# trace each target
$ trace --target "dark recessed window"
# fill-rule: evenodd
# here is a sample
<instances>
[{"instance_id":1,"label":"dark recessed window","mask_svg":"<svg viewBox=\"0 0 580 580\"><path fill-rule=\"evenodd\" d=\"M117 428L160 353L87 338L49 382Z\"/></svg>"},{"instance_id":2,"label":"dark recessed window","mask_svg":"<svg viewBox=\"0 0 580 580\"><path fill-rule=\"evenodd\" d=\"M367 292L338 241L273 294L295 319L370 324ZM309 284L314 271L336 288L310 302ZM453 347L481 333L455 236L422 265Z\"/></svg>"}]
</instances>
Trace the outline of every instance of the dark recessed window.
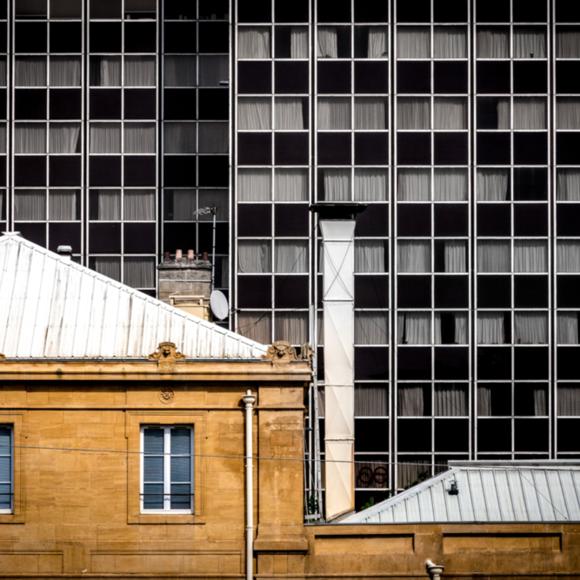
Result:
<instances>
[{"instance_id":1,"label":"dark recessed window","mask_svg":"<svg viewBox=\"0 0 580 580\"><path fill-rule=\"evenodd\" d=\"M223 23L200 22L198 25L199 43L199 53L229 53L229 27L227 22Z\"/></svg>"},{"instance_id":2,"label":"dark recessed window","mask_svg":"<svg viewBox=\"0 0 580 580\"><path fill-rule=\"evenodd\" d=\"M228 0L199 0L199 18L211 20L221 19L223 20L228 18L229 12L229 4ZM195 18L195 3L193 3L189 0L179 0L187 6L193 6L192 12L193 14L192 18Z\"/></svg>"},{"instance_id":3,"label":"dark recessed window","mask_svg":"<svg viewBox=\"0 0 580 580\"><path fill-rule=\"evenodd\" d=\"M437 347L435 350L435 379L441 379L454 380L463 379L467 380L469 377L469 353L468 348L461 348Z\"/></svg>"},{"instance_id":4,"label":"dark recessed window","mask_svg":"<svg viewBox=\"0 0 580 580\"><path fill-rule=\"evenodd\" d=\"M351 137L350 133L324 133L320 132L318 135L318 163L322 165L347 165L351 163Z\"/></svg>"},{"instance_id":5,"label":"dark recessed window","mask_svg":"<svg viewBox=\"0 0 580 580\"><path fill-rule=\"evenodd\" d=\"M548 420L521 419L515 421L514 430L514 436L515 440L514 445L516 451L543 451L547 452L549 448L549 424Z\"/></svg>"},{"instance_id":6,"label":"dark recessed window","mask_svg":"<svg viewBox=\"0 0 580 580\"><path fill-rule=\"evenodd\" d=\"M431 143L430 134L426 133L397 133L397 148L398 162L402 165L428 165L431 161Z\"/></svg>"},{"instance_id":7,"label":"dark recessed window","mask_svg":"<svg viewBox=\"0 0 580 580\"><path fill-rule=\"evenodd\" d=\"M212 155L208 156L198 156L199 178L199 185L205 187L227 187L229 182L229 166L228 157L225 155Z\"/></svg>"},{"instance_id":8,"label":"dark recessed window","mask_svg":"<svg viewBox=\"0 0 580 580\"><path fill-rule=\"evenodd\" d=\"M164 92L164 118L169 120L172 119L177 120L196 119L196 93L195 89L166 89Z\"/></svg>"},{"instance_id":9,"label":"dark recessed window","mask_svg":"<svg viewBox=\"0 0 580 580\"><path fill-rule=\"evenodd\" d=\"M57 53L67 53L82 52L82 23L50 22L50 52Z\"/></svg>"},{"instance_id":10,"label":"dark recessed window","mask_svg":"<svg viewBox=\"0 0 580 580\"><path fill-rule=\"evenodd\" d=\"M558 306L563 308L578 307L580 306L580 276L558 276L557 283ZM578 373L580 376L580 371Z\"/></svg>"},{"instance_id":11,"label":"dark recessed window","mask_svg":"<svg viewBox=\"0 0 580 580\"><path fill-rule=\"evenodd\" d=\"M98 157L91 157L89 161L89 181L91 186L117 186L121 185L121 156L100 156Z\"/></svg>"},{"instance_id":12,"label":"dark recessed window","mask_svg":"<svg viewBox=\"0 0 580 580\"><path fill-rule=\"evenodd\" d=\"M437 22L467 22L467 0L434 0L434 20Z\"/></svg>"},{"instance_id":13,"label":"dark recessed window","mask_svg":"<svg viewBox=\"0 0 580 580\"><path fill-rule=\"evenodd\" d=\"M121 224L117 223L97 223L89 225L89 231L90 249L91 253L120 253L121 249Z\"/></svg>"},{"instance_id":14,"label":"dark recessed window","mask_svg":"<svg viewBox=\"0 0 580 580\"><path fill-rule=\"evenodd\" d=\"M468 232L468 214L466 205L459 205L449 204L441 205L437 204L435 208L435 236L467 236Z\"/></svg>"},{"instance_id":15,"label":"dark recessed window","mask_svg":"<svg viewBox=\"0 0 580 580\"><path fill-rule=\"evenodd\" d=\"M90 92L90 115L92 119L117 119L121 118L121 90L113 89L92 89Z\"/></svg>"},{"instance_id":16,"label":"dark recessed window","mask_svg":"<svg viewBox=\"0 0 580 580\"><path fill-rule=\"evenodd\" d=\"M577 364L580 356L580 349L577 347L558 347L557 352L558 368L557 370L559 379L573 379L577 380L580 376L580 370Z\"/></svg>"},{"instance_id":17,"label":"dark recessed window","mask_svg":"<svg viewBox=\"0 0 580 580\"><path fill-rule=\"evenodd\" d=\"M397 352L398 372L398 378L402 380L418 380L431 378L431 349L427 348L407 347L399 347Z\"/></svg>"},{"instance_id":18,"label":"dark recessed window","mask_svg":"<svg viewBox=\"0 0 580 580\"><path fill-rule=\"evenodd\" d=\"M199 120L227 120L229 117L229 99L227 89L199 89Z\"/></svg>"},{"instance_id":19,"label":"dark recessed window","mask_svg":"<svg viewBox=\"0 0 580 580\"><path fill-rule=\"evenodd\" d=\"M94 1L94 0L90 2L90 15L91 19L120 19L122 15L122 3L116 2L113 0L100 0Z\"/></svg>"},{"instance_id":20,"label":"dark recessed window","mask_svg":"<svg viewBox=\"0 0 580 580\"><path fill-rule=\"evenodd\" d=\"M467 164L468 146L468 135L465 133L435 133L434 138L434 159L436 165L460 165Z\"/></svg>"},{"instance_id":21,"label":"dark recessed window","mask_svg":"<svg viewBox=\"0 0 580 580\"><path fill-rule=\"evenodd\" d=\"M397 62L397 85L399 93L426 93L430 92L430 62Z\"/></svg>"},{"instance_id":22,"label":"dark recessed window","mask_svg":"<svg viewBox=\"0 0 580 580\"><path fill-rule=\"evenodd\" d=\"M514 414L521 416L534 416L547 414L548 391L548 385L539 383L516 383L514 395ZM521 351L525 349L517 349Z\"/></svg>"},{"instance_id":23,"label":"dark recessed window","mask_svg":"<svg viewBox=\"0 0 580 580\"><path fill-rule=\"evenodd\" d=\"M478 388L480 401L485 401L484 405L479 405L478 412L479 416L502 416L511 415L511 385L508 383L488 383L490 384L481 383ZM488 353L491 349L486 349Z\"/></svg>"},{"instance_id":24,"label":"dark recessed window","mask_svg":"<svg viewBox=\"0 0 580 580\"><path fill-rule=\"evenodd\" d=\"M579 453L580 449L580 441L577 436L577 433L580 432L580 419L559 419L557 423L558 445L559 452L567 451Z\"/></svg>"},{"instance_id":25,"label":"dark recessed window","mask_svg":"<svg viewBox=\"0 0 580 580\"><path fill-rule=\"evenodd\" d=\"M192 157L186 156L166 156L164 159L164 183L165 187L191 187L196 185L196 170L195 165L192 161Z\"/></svg>"},{"instance_id":26,"label":"dark recessed window","mask_svg":"<svg viewBox=\"0 0 580 580\"><path fill-rule=\"evenodd\" d=\"M295 133L278 133L275 134L275 163L281 165L308 165L308 135Z\"/></svg>"},{"instance_id":27,"label":"dark recessed window","mask_svg":"<svg viewBox=\"0 0 580 580\"><path fill-rule=\"evenodd\" d=\"M514 173L514 200L547 200L547 195L548 181L547 169L543 168L515 168Z\"/></svg>"},{"instance_id":28,"label":"dark recessed window","mask_svg":"<svg viewBox=\"0 0 580 580\"><path fill-rule=\"evenodd\" d=\"M156 24L153 22L125 22L125 32L124 43L126 52L133 52L142 53L147 52L152 53L156 52L156 42L157 38L156 29ZM189 45L190 48L192 42L194 47L189 49L189 52L196 50L195 41L195 29L189 33L193 35ZM166 35L166 49L168 38Z\"/></svg>"},{"instance_id":29,"label":"dark recessed window","mask_svg":"<svg viewBox=\"0 0 580 580\"><path fill-rule=\"evenodd\" d=\"M367 165L384 164L388 163L388 139L387 134L359 133L355 133L355 165Z\"/></svg>"},{"instance_id":30,"label":"dark recessed window","mask_svg":"<svg viewBox=\"0 0 580 580\"><path fill-rule=\"evenodd\" d=\"M49 249L52 251L56 251L59 245L68 245L72 246L73 253L79 253L81 249L81 245L80 241L81 237L81 230L79 224L67 223L49 223Z\"/></svg>"},{"instance_id":31,"label":"dark recessed window","mask_svg":"<svg viewBox=\"0 0 580 580\"><path fill-rule=\"evenodd\" d=\"M271 9L271 0L252 0L250 1L243 1L238 3L238 18L239 22L268 22L272 20Z\"/></svg>"},{"instance_id":32,"label":"dark recessed window","mask_svg":"<svg viewBox=\"0 0 580 580\"><path fill-rule=\"evenodd\" d=\"M15 109L15 115L16 119L46 119L46 90L24 89L15 89L15 101L14 105Z\"/></svg>"},{"instance_id":33,"label":"dark recessed window","mask_svg":"<svg viewBox=\"0 0 580 580\"><path fill-rule=\"evenodd\" d=\"M388 2L354 2L354 20L359 23L386 22L388 21Z\"/></svg>"},{"instance_id":34,"label":"dark recessed window","mask_svg":"<svg viewBox=\"0 0 580 580\"><path fill-rule=\"evenodd\" d=\"M388 235L389 226L388 213L388 209L387 205L378 205L373 204L368 207L358 215L356 222L355 235L358 236L383 236Z\"/></svg>"},{"instance_id":35,"label":"dark recessed window","mask_svg":"<svg viewBox=\"0 0 580 580\"><path fill-rule=\"evenodd\" d=\"M196 18L196 3L189 0L166 0L164 3L164 15L165 19L188 20L192 20ZM206 9L208 8L208 4L218 3L213 0L211 2L207 1L203 4ZM200 17L201 15L201 3L200 5Z\"/></svg>"},{"instance_id":36,"label":"dark recessed window","mask_svg":"<svg viewBox=\"0 0 580 580\"><path fill-rule=\"evenodd\" d=\"M272 161L271 156L271 133L238 133L238 162L242 165L270 165Z\"/></svg>"},{"instance_id":37,"label":"dark recessed window","mask_svg":"<svg viewBox=\"0 0 580 580\"><path fill-rule=\"evenodd\" d=\"M124 223L124 253L155 253L155 224L128 223Z\"/></svg>"},{"instance_id":38,"label":"dark recessed window","mask_svg":"<svg viewBox=\"0 0 580 580\"><path fill-rule=\"evenodd\" d=\"M165 22L164 48L166 53L189 53L197 51L196 36L196 24L192 22ZM152 37L153 43L153 51L149 48L141 50L137 50L137 52L155 52L155 36L154 32ZM139 33L140 27L143 23L136 23L135 30L135 34ZM134 41L136 47L139 41L137 37ZM152 41L143 39L143 43Z\"/></svg>"},{"instance_id":39,"label":"dark recessed window","mask_svg":"<svg viewBox=\"0 0 580 580\"><path fill-rule=\"evenodd\" d=\"M296 0L292 2L288 2L287 0L275 0L275 20L278 22L307 22L309 17L308 0Z\"/></svg>"},{"instance_id":40,"label":"dark recessed window","mask_svg":"<svg viewBox=\"0 0 580 580\"><path fill-rule=\"evenodd\" d=\"M436 93L464 93L468 92L468 86L467 63L459 62L435 62L434 67L434 89Z\"/></svg>"},{"instance_id":41,"label":"dark recessed window","mask_svg":"<svg viewBox=\"0 0 580 580\"><path fill-rule=\"evenodd\" d=\"M431 236L431 213L429 205L409 204L399 204L397 210L397 214L398 235L403 236Z\"/></svg>"},{"instance_id":42,"label":"dark recessed window","mask_svg":"<svg viewBox=\"0 0 580 580\"><path fill-rule=\"evenodd\" d=\"M557 210L557 234L561 236L578 236L580 231L580 204L567 204L565 205L558 205Z\"/></svg>"},{"instance_id":43,"label":"dark recessed window","mask_svg":"<svg viewBox=\"0 0 580 580\"><path fill-rule=\"evenodd\" d=\"M510 207L503 204L478 204L477 213L477 221L478 235L483 236L509 236L511 232L511 225Z\"/></svg>"},{"instance_id":44,"label":"dark recessed window","mask_svg":"<svg viewBox=\"0 0 580 580\"><path fill-rule=\"evenodd\" d=\"M480 129L496 129L500 128L505 129L509 128L509 118L507 114L509 111L509 102L507 99L491 97L477 98L477 127Z\"/></svg>"},{"instance_id":45,"label":"dark recessed window","mask_svg":"<svg viewBox=\"0 0 580 580\"><path fill-rule=\"evenodd\" d=\"M17 22L15 25L15 52L20 53L39 53L46 52L47 48L47 27L45 23L34 22Z\"/></svg>"},{"instance_id":46,"label":"dark recessed window","mask_svg":"<svg viewBox=\"0 0 580 580\"><path fill-rule=\"evenodd\" d=\"M510 18L510 3L505 0L476 0L476 18L478 22L509 22Z\"/></svg>"},{"instance_id":47,"label":"dark recessed window","mask_svg":"<svg viewBox=\"0 0 580 580\"><path fill-rule=\"evenodd\" d=\"M469 441L469 422L466 420L444 419L437 419L435 422L435 447L437 451L451 452L468 451Z\"/></svg>"},{"instance_id":48,"label":"dark recessed window","mask_svg":"<svg viewBox=\"0 0 580 580\"><path fill-rule=\"evenodd\" d=\"M435 276L435 308L466 308L468 305L468 281L466 276Z\"/></svg>"},{"instance_id":49,"label":"dark recessed window","mask_svg":"<svg viewBox=\"0 0 580 580\"><path fill-rule=\"evenodd\" d=\"M478 377L481 379L509 379L511 376L511 348L485 347L478 347L477 352L477 363Z\"/></svg>"},{"instance_id":50,"label":"dark recessed window","mask_svg":"<svg viewBox=\"0 0 580 580\"><path fill-rule=\"evenodd\" d=\"M124 186L155 186L156 178L156 161L154 156L126 156L124 159Z\"/></svg>"},{"instance_id":51,"label":"dark recessed window","mask_svg":"<svg viewBox=\"0 0 580 580\"><path fill-rule=\"evenodd\" d=\"M103 22L92 22L90 25L90 51L106 53L122 51L122 30L121 23Z\"/></svg>"},{"instance_id":52,"label":"dark recessed window","mask_svg":"<svg viewBox=\"0 0 580 580\"><path fill-rule=\"evenodd\" d=\"M389 302L389 298L388 281L385 276L357 276L355 279L355 303L357 308L388 308Z\"/></svg>"},{"instance_id":53,"label":"dark recessed window","mask_svg":"<svg viewBox=\"0 0 580 580\"><path fill-rule=\"evenodd\" d=\"M477 133L477 163L484 165L490 164L493 165L508 165L510 162L510 133Z\"/></svg>"},{"instance_id":54,"label":"dark recessed window","mask_svg":"<svg viewBox=\"0 0 580 580\"><path fill-rule=\"evenodd\" d=\"M271 209L270 205L238 205L237 234L240 236L271 236Z\"/></svg>"},{"instance_id":55,"label":"dark recessed window","mask_svg":"<svg viewBox=\"0 0 580 580\"><path fill-rule=\"evenodd\" d=\"M510 62L477 62L477 92L482 93L510 93Z\"/></svg>"},{"instance_id":56,"label":"dark recessed window","mask_svg":"<svg viewBox=\"0 0 580 580\"><path fill-rule=\"evenodd\" d=\"M543 204L527 204L523 205L519 204L514 207L514 234L517 236L546 236L548 227L548 216L547 205Z\"/></svg>"},{"instance_id":57,"label":"dark recessed window","mask_svg":"<svg viewBox=\"0 0 580 580\"><path fill-rule=\"evenodd\" d=\"M51 119L80 119L82 108L82 91L75 89L50 89L50 115Z\"/></svg>"},{"instance_id":58,"label":"dark recessed window","mask_svg":"<svg viewBox=\"0 0 580 580\"><path fill-rule=\"evenodd\" d=\"M398 308L431 308L431 279L427 276L398 276L397 282L398 304Z\"/></svg>"},{"instance_id":59,"label":"dark recessed window","mask_svg":"<svg viewBox=\"0 0 580 580\"><path fill-rule=\"evenodd\" d=\"M514 93L547 93L547 75L545 62L514 62Z\"/></svg>"},{"instance_id":60,"label":"dark recessed window","mask_svg":"<svg viewBox=\"0 0 580 580\"><path fill-rule=\"evenodd\" d=\"M307 276L275 276L275 304L281 308L308 308L309 300L309 281Z\"/></svg>"},{"instance_id":61,"label":"dark recessed window","mask_svg":"<svg viewBox=\"0 0 580 580\"><path fill-rule=\"evenodd\" d=\"M154 119L156 116L156 109L155 90L149 89L129 89L124 91L124 97L125 119Z\"/></svg>"},{"instance_id":62,"label":"dark recessed window","mask_svg":"<svg viewBox=\"0 0 580 580\"><path fill-rule=\"evenodd\" d=\"M317 12L318 22L349 22L351 19L351 4L350 0L318 0L317 5Z\"/></svg>"},{"instance_id":63,"label":"dark recessed window","mask_svg":"<svg viewBox=\"0 0 580 580\"><path fill-rule=\"evenodd\" d=\"M547 133L514 133L514 164L526 165L547 164Z\"/></svg>"},{"instance_id":64,"label":"dark recessed window","mask_svg":"<svg viewBox=\"0 0 580 580\"><path fill-rule=\"evenodd\" d=\"M270 308L272 299L271 296L271 277L267 276L248 276L246 277L239 277L237 282L238 286L238 306L241 308Z\"/></svg>"},{"instance_id":65,"label":"dark recessed window","mask_svg":"<svg viewBox=\"0 0 580 580\"><path fill-rule=\"evenodd\" d=\"M545 308L548 304L548 280L547 276L515 276L514 286L515 288L515 308Z\"/></svg>"},{"instance_id":66,"label":"dark recessed window","mask_svg":"<svg viewBox=\"0 0 580 580\"><path fill-rule=\"evenodd\" d=\"M29 157L16 156L14 159L14 180L16 186L44 186L46 183L46 157Z\"/></svg>"},{"instance_id":67,"label":"dark recessed window","mask_svg":"<svg viewBox=\"0 0 580 580\"><path fill-rule=\"evenodd\" d=\"M397 22L429 22L430 18L430 0L414 0L412 3L407 0L397 0L396 5L396 14Z\"/></svg>"},{"instance_id":68,"label":"dark recessed window","mask_svg":"<svg viewBox=\"0 0 580 580\"><path fill-rule=\"evenodd\" d=\"M308 62L276 62L275 67L275 91L279 93L307 93L309 85Z\"/></svg>"},{"instance_id":69,"label":"dark recessed window","mask_svg":"<svg viewBox=\"0 0 580 580\"><path fill-rule=\"evenodd\" d=\"M558 164L576 164L580 163L580 133L558 133L556 137L557 151L556 155Z\"/></svg>"},{"instance_id":70,"label":"dark recessed window","mask_svg":"<svg viewBox=\"0 0 580 580\"><path fill-rule=\"evenodd\" d=\"M49 162L49 185L54 186L72 186L79 185L81 181L81 160L80 156L51 156Z\"/></svg>"},{"instance_id":71,"label":"dark recessed window","mask_svg":"<svg viewBox=\"0 0 580 580\"><path fill-rule=\"evenodd\" d=\"M509 276L483 276L479 275L477 282L477 300L479 308L509 308L511 304L511 285Z\"/></svg>"},{"instance_id":72,"label":"dark recessed window","mask_svg":"<svg viewBox=\"0 0 580 580\"><path fill-rule=\"evenodd\" d=\"M385 451L388 449L389 423L388 419L364 419L356 418L355 423L355 435L357 452ZM386 487L388 475L385 467L378 465L366 472L363 465L357 467L357 487ZM355 361L360 360L367 370L366 375L375 376L382 378L387 376L388 369L383 360L388 360L386 355L377 357L375 352L364 352L376 349L359 349L364 351L357 357L358 348L355 352ZM384 462L384 457L378 457L373 460L380 462ZM380 366L373 361L377 359L381 361ZM377 387L385 389L384 385ZM357 460L363 460L358 455Z\"/></svg>"},{"instance_id":73,"label":"dark recessed window","mask_svg":"<svg viewBox=\"0 0 580 580\"><path fill-rule=\"evenodd\" d=\"M276 204L274 213L275 223L275 236L308 236L308 223L309 213L307 205L287 204Z\"/></svg>"},{"instance_id":74,"label":"dark recessed window","mask_svg":"<svg viewBox=\"0 0 580 580\"><path fill-rule=\"evenodd\" d=\"M271 66L270 62L238 62L238 88L240 93L270 93L272 89Z\"/></svg>"},{"instance_id":75,"label":"dark recessed window","mask_svg":"<svg viewBox=\"0 0 580 580\"><path fill-rule=\"evenodd\" d=\"M477 437L478 451L498 452L511 450L511 420L507 419L480 419L477 423Z\"/></svg>"},{"instance_id":76,"label":"dark recessed window","mask_svg":"<svg viewBox=\"0 0 580 580\"><path fill-rule=\"evenodd\" d=\"M547 18L546 0L513 0L513 17L515 22L545 22Z\"/></svg>"},{"instance_id":77,"label":"dark recessed window","mask_svg":"<svg viewBox=\"0 0 580 580\"><path fill-rule=\"evenodd\" d=\"M569 0L556 0L556 20L562 22L580 22L580 6L576 2L572 2Z\"/></svg>"},{"instance_id":78,"label":"dark recessed window","mask_svg":"<svg viewBox=\"0 0 580 580\"><path fill-rule=\"evenodd\" d=\"M580 93L580 61L572 61L568 62L556 62L556 90L560 93Z\"/></svg>"},{"instance_id":79,"label":"dark recessed window","mask_svg":"<svg viewBox=\"0 0 580 580\"><path fill-rule=\"evenodd\" d=\"M360 93L384 93L388 92L388 64L380 62L355 62L355 92Z\"/></svg>"},{"instance_id":80,"label":"dark recessed window","mask_svg":"<svg viewBox=\"0 0 580 580\"><path fill-rule=\"evenodd\" d=\"M189 248L200 249L195 247L196 245L196 225L192 223L177 223L167 224L166 222L164 229L164 250L173 253L175 252L176 248Z\"/></svg>"},{"instance_id":81,"label":"dark recessed window","mask_svg":"<svg viewBox=\"0 0 580 580\"><path fill-rule=\"evenodd\" d=\"M350 92L351 88L351 66L350 62L318 62L317 68L318 72L318 90L322 93L339 93Z\"/></svg>"}]
</instances>

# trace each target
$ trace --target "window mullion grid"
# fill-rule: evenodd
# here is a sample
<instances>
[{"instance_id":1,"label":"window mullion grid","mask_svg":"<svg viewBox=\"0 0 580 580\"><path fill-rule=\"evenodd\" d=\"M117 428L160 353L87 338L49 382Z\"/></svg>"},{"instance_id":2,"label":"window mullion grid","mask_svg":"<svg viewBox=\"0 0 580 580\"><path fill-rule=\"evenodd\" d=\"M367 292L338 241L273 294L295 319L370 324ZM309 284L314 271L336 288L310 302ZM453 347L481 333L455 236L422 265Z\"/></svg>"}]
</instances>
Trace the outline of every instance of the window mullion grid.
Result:
<instances>
[{"instance_id":1,"label":"window mullion grid","mask_svg":"<svg viewBox=\"0 0 580 580\"><path fill-rule=\"evenodd\" d=\"M171 427L164 427L163 430L164 437L163 454L163 507L164 511L171 511Z\"/></svg>"}]
</instances>

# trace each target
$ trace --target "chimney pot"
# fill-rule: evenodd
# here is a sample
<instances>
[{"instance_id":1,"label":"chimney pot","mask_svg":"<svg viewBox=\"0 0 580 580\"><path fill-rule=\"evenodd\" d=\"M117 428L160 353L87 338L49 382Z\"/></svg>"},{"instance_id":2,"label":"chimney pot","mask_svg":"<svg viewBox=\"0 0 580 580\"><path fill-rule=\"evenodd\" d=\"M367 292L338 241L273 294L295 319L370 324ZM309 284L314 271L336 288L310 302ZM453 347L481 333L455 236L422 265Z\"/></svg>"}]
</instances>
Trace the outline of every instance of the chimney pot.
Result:
<instances>
[{"instance_id":1,"label":"chimney pot","mask_svg":"<svg viewBox=\"0 0 580 580\"><path fill-rule=\"evenodd\" d=\"M175 256L175 260L177 261L181 261L183 256L182 249L176 249Z\"/></svg>"},{"instance_id":2,"label":"chimney pot","mask_svg":"<svg viewBox=\"0 0 580 580\"><path fill-rule=\"evenodd\" d=\"M69 245L59 245L57 248L57 253L61 256L70 260L72 257L72 247Z\"/></svg>"},{"instance_id":3,"label":"chimney pot","mask_svg":"<svg viewBox=\"0 0 580 580\"><path fill-rule=\"evenodd\" d=\"M164 262L169 262L171 258L170 256L170 252L169 251L165 251L164 254Z\"/></svg>"},{"instance_id":4,"label":"chimney pot","mask_svg":"<svg viewBox=\"0 0 580 580\"><path fill-rule=\"evenodd\" d=\"M206 251L204 251L202 255L204 261L208 261L208 252Z\"/></svg>"},{"instance_id":5,"label":"chimney pot","mask_svg":"<svg viewBox=\"0 0 580 580\"><path fill-rule=\"evenodd\" d=\"M187 259L190 261L194 261L195 257L195 254L193 249L188 249L187 254Z\"/></svg>"}]
</instances>

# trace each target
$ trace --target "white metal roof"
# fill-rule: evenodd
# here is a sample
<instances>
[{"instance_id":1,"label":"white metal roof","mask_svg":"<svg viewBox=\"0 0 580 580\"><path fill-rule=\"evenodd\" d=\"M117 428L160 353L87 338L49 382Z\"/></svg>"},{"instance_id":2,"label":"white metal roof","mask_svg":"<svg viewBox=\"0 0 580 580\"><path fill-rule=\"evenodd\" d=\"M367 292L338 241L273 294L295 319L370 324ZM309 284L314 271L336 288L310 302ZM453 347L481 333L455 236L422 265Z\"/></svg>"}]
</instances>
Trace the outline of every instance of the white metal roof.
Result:
<instances>
[{"instance_id":1,"label":"white metal roof","mask_svg":"<svg viewBox=\"0 0 580 580\"><path fill-rule=\"evenodd\" d=\"M143 359L156 350L160 342L173 341L186 358L257 359L267 352L267 347L223 328L186 313L36 245L15 233L0 235L0 352L8 358L121 359Z\"/></svg>"},{"instance_id":2,"label":"white metal roof","mask_svg":"<svg viewBox=\"0 0 580 580\"><path fill-rule=\"evenodd\" d=\"M450 522L580 522L580 463L548 462L543 463L519 462L459 462L450 464L450 469L395 496L365 510L342 519L340 523L407 523ZM457 491L456 495L448 493L454 481Z\"/></svg>"}]
</instances>

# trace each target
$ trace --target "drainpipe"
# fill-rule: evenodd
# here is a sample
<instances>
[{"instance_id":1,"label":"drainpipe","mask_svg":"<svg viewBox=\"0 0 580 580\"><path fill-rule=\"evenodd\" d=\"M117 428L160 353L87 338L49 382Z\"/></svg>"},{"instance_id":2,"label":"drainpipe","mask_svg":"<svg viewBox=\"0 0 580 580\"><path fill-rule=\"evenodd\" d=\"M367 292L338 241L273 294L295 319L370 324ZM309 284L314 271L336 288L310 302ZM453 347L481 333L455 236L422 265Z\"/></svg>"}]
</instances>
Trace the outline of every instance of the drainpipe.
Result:
<instances>
[{"instance_id":1,"label":"drainpipe","mask_svg":"<svg viewBox=\"0 0 580 580\"><path fill-rule=\"evenodd\" d=\"M445 566L435 564L432 560L428 559L425 563L426 568L428 575L429 573L430 580L440 580Z\"/></svg>"},{"instance_id":2,"label":"drainpipe","mask_svg":"<svg viewBox=\"0 0 580 580\"><path fill-rule=\"evenodd\" d=\"M254 530L253 517L253 431L253 408L256 398L252 393L251 390L247 390L246 395L242 398L245 408L245 474L246 506L246 580L253 580L253 534Z\"/></svg>"}]
</instances>

